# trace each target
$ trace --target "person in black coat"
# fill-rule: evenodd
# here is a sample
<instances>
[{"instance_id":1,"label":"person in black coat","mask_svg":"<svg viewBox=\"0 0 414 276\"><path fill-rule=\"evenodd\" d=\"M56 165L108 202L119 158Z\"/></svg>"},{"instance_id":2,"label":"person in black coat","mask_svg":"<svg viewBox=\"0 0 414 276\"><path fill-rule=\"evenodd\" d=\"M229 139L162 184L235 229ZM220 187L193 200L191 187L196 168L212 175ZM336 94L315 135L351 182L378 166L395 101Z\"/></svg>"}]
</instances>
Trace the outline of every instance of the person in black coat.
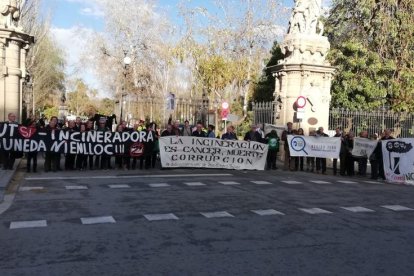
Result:
<instances>
[{"instance_id":1,"label":"person in black coat","mask_svg":"<svg viewBox=\"0 0 414 276\"><path fill-rule=\"evenodd\" d=\"M207 137L207 135L205 131L203 131L203 126L199 121L196 126L196 130L192 133L192 136L199 137Z\"/></svg>"},{"instance_id":2,"label":"person in black coat","mask_svg":"<svg viewBox=\"0 0 414 276\"><path fill-rule=\"evenodd\" d=\"M244 141L248 141L263 142L262 139L262 137L260 133L256 131L257 127L254 125L252 125L251 128L251 130L245 134L244 139Z\"/></svg>"}]
</instances>

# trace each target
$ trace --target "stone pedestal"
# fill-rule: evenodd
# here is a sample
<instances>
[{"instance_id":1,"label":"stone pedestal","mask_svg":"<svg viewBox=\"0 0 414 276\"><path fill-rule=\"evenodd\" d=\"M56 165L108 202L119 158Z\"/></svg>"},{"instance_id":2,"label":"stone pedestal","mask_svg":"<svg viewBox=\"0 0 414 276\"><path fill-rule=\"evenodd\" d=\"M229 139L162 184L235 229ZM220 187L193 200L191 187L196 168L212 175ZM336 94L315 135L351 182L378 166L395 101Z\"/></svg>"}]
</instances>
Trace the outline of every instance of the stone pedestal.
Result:
<instances>
[{"instance_id":1,"label":"stone pedestal","mask_svg":"<svg viewBox=\"0 0 414 276\"><path fill-rule=\"evenodd\" d=\"M285 126L287 122L294 122L294 129L303 128L306 135L311 130L316 129L321 126L328 130L329 108L331 96L330 91L332 77L335 70L325 59L330 47L328 39L318 34L293 33L286 35L281 47L285 58L279 61L279 64L273 67L273 74L276 80L275 92L274 93L277 109L275 121L278 126ZM296 105L296 101L300 95L307 99L306 106L302 109L298 109Z\"/></svg>"},{"instance_id":2,"label":"stone pedestal","mask_svg":"<svg viewBox=\"0 0 414 276\"><path fill-rule=\"evenodd\" d=\"M0 56L1 60L0 62L2 77L0 80L0 121L7 120L8 114L12 112L16 114L19 122L21 121L22 109L22 83L27 74L25 65L26 61L26 55L30 44L34 43L34 37L24 33L19 25L19 12L23 1L11 1L11 2L0 4Z\"/></svg>"}]
</instances>

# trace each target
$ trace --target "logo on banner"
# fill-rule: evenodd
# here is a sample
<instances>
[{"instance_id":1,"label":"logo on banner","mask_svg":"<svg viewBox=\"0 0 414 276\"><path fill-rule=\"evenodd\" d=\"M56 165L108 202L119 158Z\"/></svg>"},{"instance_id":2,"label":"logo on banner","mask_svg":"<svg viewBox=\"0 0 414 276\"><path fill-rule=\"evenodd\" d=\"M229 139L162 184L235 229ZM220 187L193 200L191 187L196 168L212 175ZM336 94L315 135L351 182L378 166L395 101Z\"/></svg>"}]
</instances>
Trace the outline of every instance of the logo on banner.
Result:
<instances>
[{"instance_id":1,"label":"logo on banner","mask_svg":"<svg viewBox=\"0 0 414 276\"><path fill-rule=\"evenodd\" d=\"M391 157L391 153L395 152L396 153L406 153L410 151L413 148L411 143L407 143L400 141L391 141L386 143L386 148L389 153L389 158L390 170L392 170L394 174L399 175L401 174L400 169L400 157Z\"/></svg>"},{"instance_id":2,"label":"logo on banner","mask_svg":"<svg viewBox=\"0 0 414 276\"><path fill-rule=\"evenodd\" d=\"M36 131L37 131L36 128L33 127L19 126L18 129L20 135L26 139L28 139L35 135Z\"/></svg>"},{"instance_id":3,"label":"logo on banner","mask_svg":"<svg viewBox=\"0 0 414 276\"><path fill-rule=\"evenodd\" d=\"M139 157L143 155L144 151L144 144L142 143L133 143L130 147L130 156L135 157Z\"/></svg>"},{"instance_id":4,"label":"logo on banner","mask_svg":"<svg viewBox=\"0 0 414 276\"><path fill-rule=\"evenodd\" d=\"M295 151L299 152L302 151L307 155L309 154L305 151L306 143L304 138L299 136L295 136L291 141L291 148Z\"/></svg>"}]
</instances>

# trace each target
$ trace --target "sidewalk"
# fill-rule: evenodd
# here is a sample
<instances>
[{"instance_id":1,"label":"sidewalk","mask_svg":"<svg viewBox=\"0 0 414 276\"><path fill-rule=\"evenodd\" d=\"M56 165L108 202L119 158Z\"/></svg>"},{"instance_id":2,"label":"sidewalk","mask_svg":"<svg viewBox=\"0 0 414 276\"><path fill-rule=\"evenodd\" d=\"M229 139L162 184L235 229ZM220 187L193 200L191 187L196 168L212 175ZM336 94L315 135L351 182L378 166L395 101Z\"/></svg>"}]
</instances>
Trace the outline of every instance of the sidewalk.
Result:
<instances>
[{"instance_id":1,"label":"sidewalk","mask_svg":"<svg viewBox=\"0 0 414 276\"><path fill-rule=\"evenodd\" d=\"M20 165L20 163L22 159L16 159L13 170L6 170L0 169L0 203L2 203L9 184L11 181L16 171Z\"/></svg>"}]
</instances>

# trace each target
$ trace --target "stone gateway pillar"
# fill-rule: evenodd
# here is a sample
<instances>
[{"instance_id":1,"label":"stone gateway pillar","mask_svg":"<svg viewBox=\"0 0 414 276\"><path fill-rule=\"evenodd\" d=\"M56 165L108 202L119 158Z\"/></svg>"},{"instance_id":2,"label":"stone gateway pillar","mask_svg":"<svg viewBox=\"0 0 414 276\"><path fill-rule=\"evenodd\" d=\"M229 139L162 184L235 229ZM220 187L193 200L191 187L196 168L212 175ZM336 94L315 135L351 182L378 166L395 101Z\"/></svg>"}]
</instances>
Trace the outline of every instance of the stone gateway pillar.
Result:
<instances>
[{"instance_id":1,"label":"stone gateway pillar","mask_svg":"<svg viewBox=\"0 0 414 276\"><path fill-rule=\"evenodd\" d=\"M276 81L274 94L276 107L275 119L277 126L285 126L287 122L293 122L296 129L302 127L307 135L310 130L314 130L321 126L326 130L328 129L329 109L331 97L330 92L332 76L335 70L326 60L326 56L330 48L330 44L327 37L322 36L323 30L323 23L319 20L321 13L321 0L296 0L292 15L289 24L289 28L284 40L281 44L282 53L284 54L284 59L279 61L278 65L274 66L272 72L275 77ZM306 105L302 108L298 108L296 101L301 96L306 98Z\"/></svg>"},{"instance_id":2,"label":"stone gateway pillar","mask_svg":"<svg viewBox=\"0 0 414 276\"><path fill-rule=\"evenodd\" d=\"M22 105L22 83L27 74L25 65L27 52L29 48L30 44L34 43L34 38L23 32L19 24L21 8L23 4L23 0L0 0L0 51L1 65L0 92L0 121L6 121L8 113L12 112L16 114L19 122L21 121Z\"/></svg>"}]
</instances>

